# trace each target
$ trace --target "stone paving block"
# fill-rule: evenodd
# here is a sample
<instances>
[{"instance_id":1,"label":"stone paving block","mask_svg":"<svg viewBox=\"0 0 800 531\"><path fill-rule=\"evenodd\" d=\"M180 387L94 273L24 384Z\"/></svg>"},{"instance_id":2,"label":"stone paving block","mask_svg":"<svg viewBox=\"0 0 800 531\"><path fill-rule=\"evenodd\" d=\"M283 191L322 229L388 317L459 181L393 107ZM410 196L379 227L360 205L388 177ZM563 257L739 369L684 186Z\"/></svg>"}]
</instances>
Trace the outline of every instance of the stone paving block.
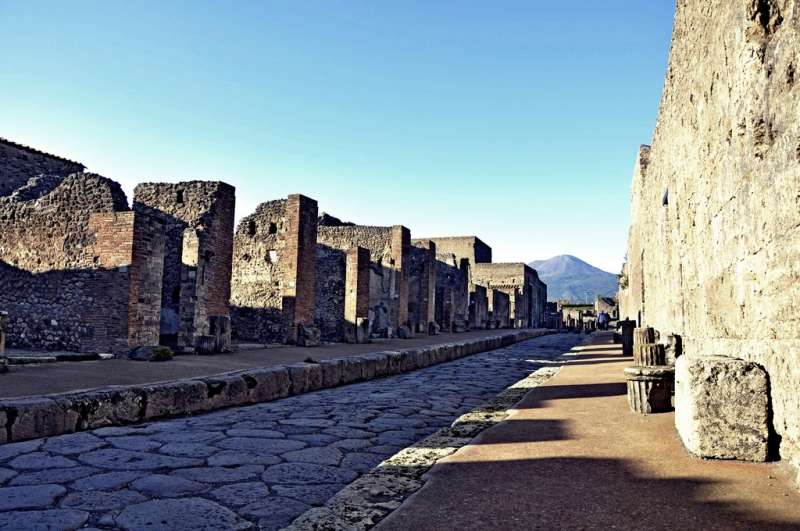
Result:
<instances>
[{"instance_id":1,"label":"stone paving block","mask_svg":"<svg viewBox=\"0 0 800 531\"><path fill-rule=\"evenodd\" d=\"M240 511L246 518L258 518L258 526L261 531L276 531L290 523L294 516L310 508L309 505L298 500L276 496L271 496L243 507Z\"/></svg>"},{"instance_id":2,"label":"stone paving block","mask_svg":"<svg viewBox=\"0 0 800 531\"><path fill-rule=\"evenodd\" d=\"M100 472L97 468L85 466L77 466L69 468L49 468L32 472L21 473L12 480L8 485L12 486L55 484L65 483L84 478Z\"/></svg>"},{"instance_id":3,"label":"stone paving block","mask_svg":"<svg viewBox=\"0 0 800 531\"><path fill-rule=\"evenodd\" d=\"M68 494L61 502L61 507L89 511L102 512L121 509L131 504L145 501L146 497L139 493L129 490L120 490L111 492L99 491L82 491Z\"/></svg>"},{"instance_id":4,"label":"stone paving block","mask_svg":"<svg viewBox=\"0 0 800 531\"><path fill-rule=\"evenodd\" d=\"M357 477L357 473L350 470L346 470L333 466L304 463L283 463L268 467L262 476L262 480L268 484L297 484L344 483L348 483Z\"/></svg>"},{"instance_id":5,"label":"stone paving block","mask_svg":"<svg viewBox=\"0 0 800 531\"><path fill-rule=\"evenodd\" d=\"M70 409L69 404L63 400L54 400L46 398L32 398L28 399L17 399L4 401L2 407L8 412L12 412L14 420L10 430L10 440L17 441L74 432L79 418L78 414Z\"/></svg>"},{"instance_id":6,"label":"stone paving block","mask_svg":"<svg viewBox=\"0 0 800 531\"><path fill-rule=\"evenodd\" d=\"M54 510L16 511L0 512L0 529L15 530L73 530L83 527L89 518L89 513L83 511L67 509L52 509Z\"/></svg>"},{"instance_id":7,"label":"stone paving block","mask_svg":"<svg viewBox=\"0 0 800 531\"><path fill-rule=\"evenodd\" d=\"M148 475L136 480L130 484L130 488L145 494L165 498L179 497L202 492L208 490L208 486L202 483L179 477L161 474Z\"/></svg>"},{"instance_id":8,"label":"stone paving block","mask_svg":"<svg viewBox=\"0 0 800 531\"><path fill-rule=\"evenodd\" d=\"M739 359L720 356L702 356L692 357L682 356L676 360L675 373L676 384L675 403L675 423L684 445L692 453L700 457L765 461L768 456L768 441L769 437L768 382L766 372L755 363Z\"/></svg>"},{"instance_id":9,"label":"stone paving block","mask_svg":"<svg viewBox=\"0 0 800 531\"><path fill-rule=\"evenodd\" d=\"M243 519L228 509L214 502L200 498L184 498L180 499L171 499L153 500L128 506L115 519L116 525L125 530L159 529L180 530L214 530L218 529L233 530L251 529L253 524Z\"/></svg>"},{"instance_id":10,"label":"stone paving block","mask_svg":"<svg viewBox=\"0 0 800 531\"><path fill-rule=\"evenodd\" d=\"M90 451L101 447L107 444L104 440L92 434L83 432L79 433L64 435L60 437L48 439L43 446L43 450L53 453L64 455L75 455Z\"/></svg>"},{"instance_id":11,"label":"stone paving block","mask_svg":"<svg viewBox=\"0 0 800 531\"><path fill-rule=\"evenodd\" d=\"M0 515L5 511L27 509L42 508L52 506L57 498L66 493L66 489L63 486L51 484L46 485L28 486L6 487L0 488Z\"/></svg>"},{"instance_id":12,"label":"stone paving block","mask_svg":"<svg viewBox=\"0 0 800 531\"><path fill-rule=\"evenodd\" d=\"M175 415L184 415L205 410L208 404L206 384L201 381L197 380L183 380L175 382L142 387L147 397L144 419L151 419Z\"/></svg>"},{"instance_id":13,"label":"stone paving block","mask_svg":"<svg viewBox=\"0 0 800 531\"><path fill-rule=\"evenodd\" d=\"M219 487L210 492L210 495L225 505L235 507L254 503L266 498L270 495L270 488L261 482L246 482Z\"/></svg>"}]
</instances>

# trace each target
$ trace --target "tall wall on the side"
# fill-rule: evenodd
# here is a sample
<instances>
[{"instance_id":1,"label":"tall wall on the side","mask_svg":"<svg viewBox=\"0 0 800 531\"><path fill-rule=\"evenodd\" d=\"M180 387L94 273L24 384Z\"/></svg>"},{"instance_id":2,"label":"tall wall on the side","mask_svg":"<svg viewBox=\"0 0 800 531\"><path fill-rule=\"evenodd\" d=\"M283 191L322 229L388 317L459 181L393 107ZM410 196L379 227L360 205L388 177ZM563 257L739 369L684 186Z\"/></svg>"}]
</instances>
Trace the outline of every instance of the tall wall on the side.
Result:
<instances>
[{"instance_id":1,"label":"tall wall on the side","mask_svg":"<svg viewBox=\"0 0 800 531\"><path fill-rule=\"evenodd\" d=\"M0 138L0 197L9 195L19 188L25 186L30 178L41 174L50 175L55 175L63 177L75 173L81 173L85 168L83 164L49 154Z\"/></svg>"},{"instance_id":2,"label":"tall wall on the side","mask_svg":"<svg viewBox=\"0 0 800 531\"><path fill-rule=\"evenodd\" d=\"M370 272L369 321L372 335L394 335L401 326L408 327L408 281L410 246L409 230L403 226L385 227L350 225L333 226L319 226L317 237L317 295L322 294L326 300L318 301L317 321L321 330L326 330L325 322L334 323L344 311L344 252L354 247L362 247L369 250L371 263Z\"/></svg>"},{"instance_id":3,"label":"tall wall on the side","mask_svg":"<svg viewBox=\"0 0 800 531\"><path fill-rule=\"evenodd\" d=\"M11 195L0 197L0 308L9 312L8 346L40 349L122 353L135 346L158 344L159 293L153 293L152 285L159 286L163 252L162 226L157 221L128 210L127 200L118 183L94 174L78 173L66 177L42 176L33 178Z\"/></svg>"},{"instance_id":4,"label":"tall wall on the side","mask_svg":"<svg viewBox=\"0 0 800 531\"><path fill-rule=\"evenodd\" d=\"M471 265L478 263L490 263L492 260L492 248L476 236L462 236L458 237L436 237L427 239L434 242L439 253L455 255L458 260L467 259Z\"/></svg>"},{"instance_id":5,"label":"tall wall on the side","mask_svg":"<svg viewBox=\"0 0 800 531\"><path fill-rule=\"evenodd\" d=\"M432 331L432 325L436 322L435 313L436 287L436 255L437 249L435 243L429 240L414 240L410 250L409 287L409 296L408 309L410 326L413 332L427 334Z\"/></svg>"},{"instance_id":6,"label":"tall wall on the side","mask_svg":"<svg viewBox=\"0 0 800 531\"><path fill-rule=\"evenodd\" d=\"M632 184L632 221L620 300L620 317L637 318L660 331L662 338L669 334L681 335L685 356L722 355L753 361L763 366L768 373L773 437L782 458L800 463L800 292L800 72L800 1L786 0L681 2L677 6L668 70L651 148L640 149Z\"/></svg>"},{"instance_id":7,"label":"tall wall on the side","mask_svg":"<svg viewBox=\"0 0 800 531\"><path fill-rule=\"evenodd\" d=\"M230 309L235 193L234 187L222 182L208 181L189 181L178 183L144 183L137 186L134 192L134 210L161 219L165 225L166 235L162 295L161 324L161 342L184 350L226 350L230 345Z\"/></svg>"},{"instance_id":8,"label":"tall wall on the side","mask_svg":"<svg viewBox=\"0 0 800 531\"><path fill-rule=\"evenodd\" d=\"M450 332L461 332L467 330L469 315L469 303L470 269L469 262L466 258L459 260L453 253L442 253L437 251L436 264L435 318L442 330Z\"/></svg>"},{"instance_id":9,"label":"tall wall on the side","mask_svg":"<svg viewBox=\"0 0 800 531\"><path fill-rule=\"evenodd\" d=\"M260 204L254 213L242 219L235 231L231 305L233 334L236 339L264 342L297 343L297 326L313 326L315 321L316 236L317 204L313 199L300 195L291 195L288 199L272 201Z\"/></svg>"}]
</instances>

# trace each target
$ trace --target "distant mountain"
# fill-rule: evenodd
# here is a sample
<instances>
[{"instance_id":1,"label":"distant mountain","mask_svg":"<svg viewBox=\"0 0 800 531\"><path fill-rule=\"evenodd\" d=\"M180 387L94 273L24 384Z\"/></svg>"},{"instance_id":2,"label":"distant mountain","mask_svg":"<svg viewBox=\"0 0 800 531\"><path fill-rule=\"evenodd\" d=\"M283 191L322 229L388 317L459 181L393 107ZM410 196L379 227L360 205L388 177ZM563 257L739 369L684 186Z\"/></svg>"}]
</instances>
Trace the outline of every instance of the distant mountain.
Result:
<instances>
[{"instance_id":1,"label":"distant mountain","mask_svg":"<svg viewBox=\"0 0 800 531\"><path fill-rule=\"evenodd\" d=\"M615 296L618 289L618 278L616 274L610 273L593 266L571 255L561 255L545 260L532 261L528 265L537 270L540 279L547 284L548 300L552 301L567 299L573 302L594 302L596 296Z\"/></svg>"}]
</instances>

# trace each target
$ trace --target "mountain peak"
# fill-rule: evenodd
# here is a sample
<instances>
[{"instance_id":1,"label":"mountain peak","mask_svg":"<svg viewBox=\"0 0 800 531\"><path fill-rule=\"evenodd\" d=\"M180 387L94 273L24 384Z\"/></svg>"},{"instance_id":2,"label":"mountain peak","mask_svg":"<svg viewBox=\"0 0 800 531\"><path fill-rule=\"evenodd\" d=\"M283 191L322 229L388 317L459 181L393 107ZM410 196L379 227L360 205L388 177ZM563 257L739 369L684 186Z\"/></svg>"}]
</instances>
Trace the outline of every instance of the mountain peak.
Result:
<instances>
[{"instance_id":1,"label":"mountain peak","mask_svg":"<svg viewBox=\"0 0 800 531\"><path fill-rule=\"evenodd\" d=\"M602 270L572 255L557 255L546 260L536 260L528 264L538 271L539 276L548 286L548 300L553 301L563 299L567 299L573 302L593 302L597 296L612 296L616 295L618 287L617 275Z\"/></svg>"}]
</instances>

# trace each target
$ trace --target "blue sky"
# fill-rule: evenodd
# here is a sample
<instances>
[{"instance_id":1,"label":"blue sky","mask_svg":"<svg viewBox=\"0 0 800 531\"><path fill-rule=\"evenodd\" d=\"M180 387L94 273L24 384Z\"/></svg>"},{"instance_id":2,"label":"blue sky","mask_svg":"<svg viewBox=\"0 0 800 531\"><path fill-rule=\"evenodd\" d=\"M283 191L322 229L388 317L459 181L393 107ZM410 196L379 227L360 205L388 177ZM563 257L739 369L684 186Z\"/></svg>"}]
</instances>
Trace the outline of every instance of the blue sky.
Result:
<instances>
[{"instance_id":1,"label":"blue sky","mask_svg":"<svg viewBox=\"0 0 800 531\"><path fill-rule=\"evenodd\" d=\"M668 0L540 1L273 1L61 2L0 0L0 136L82 161L91 170L121 182L130 196L135 183L148 180L221 179L237 187L237 217L245 216L261 202L300 192L316 199L322 211L362 224L409 226L413 237L476 234L493 247L496 261L527 261L571 253L609 271L618 272L625 251L630 181L637 146L651 139L666 67L674 4Z\"/></svg>"}]
</instances>

